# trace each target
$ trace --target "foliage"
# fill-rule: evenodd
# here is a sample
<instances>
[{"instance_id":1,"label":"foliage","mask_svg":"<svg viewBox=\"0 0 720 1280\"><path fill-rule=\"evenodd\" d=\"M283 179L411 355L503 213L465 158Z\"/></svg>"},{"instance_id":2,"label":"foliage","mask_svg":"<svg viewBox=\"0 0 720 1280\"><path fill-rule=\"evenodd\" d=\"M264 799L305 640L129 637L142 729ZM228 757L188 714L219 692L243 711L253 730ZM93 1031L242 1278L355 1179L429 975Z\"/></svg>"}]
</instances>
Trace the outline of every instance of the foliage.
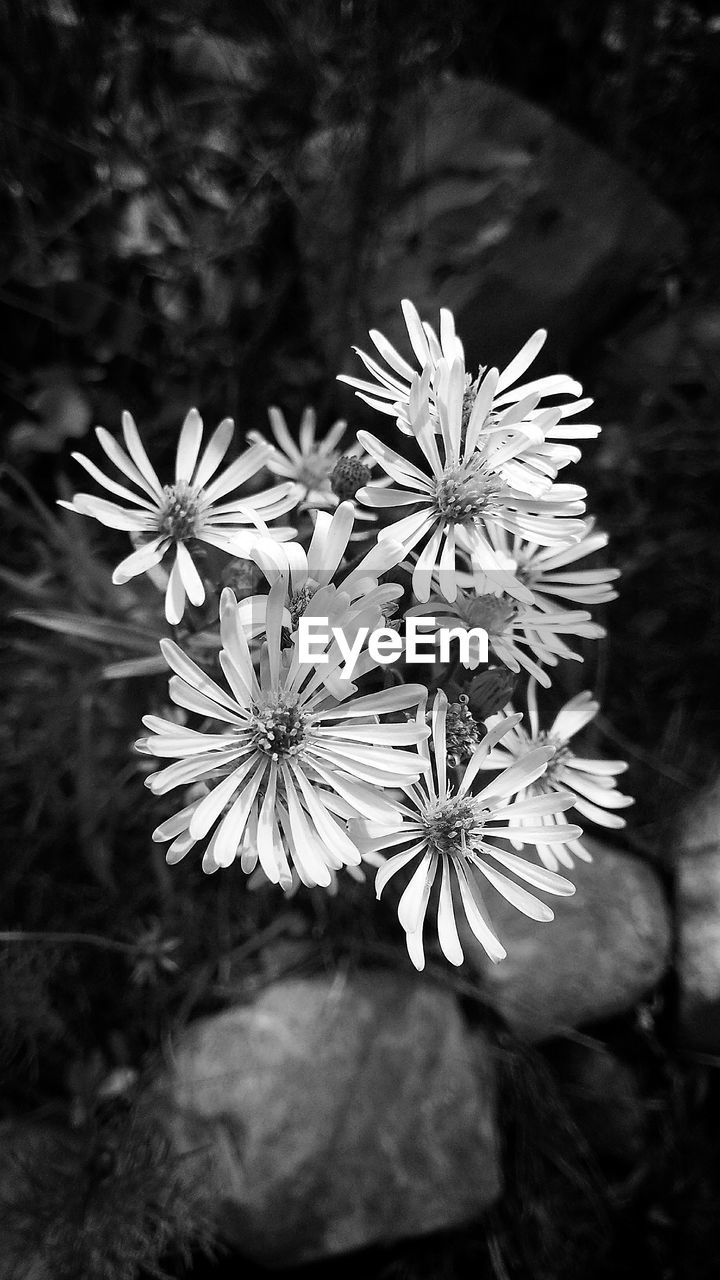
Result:
<instances>
[{"instance_id":1,"label":"foliage","mask_svg":"<svg viewBox=\"0 0 720 1280\"><path fill-rule=\"evenodd\" d=\"M165 1269L172 1250L176 1263L190 1258L190 1247L209 1244L209 1210L200 1187L193 1186L181 1162L169 1155L166 1138L149 1117L116 1109L108 1115L91 1118L69 1136L60 1131L40 1145L31 1129L20 1152L10 1138L10 1156L13 1184L0 1195L4 1225L17 1245L19 1260L33 1252L58 1280L91 1277L95 1280L134 1280L142 1266L146 1275L169 1280L173 1273Z\"/></svg>"}]
</instances>

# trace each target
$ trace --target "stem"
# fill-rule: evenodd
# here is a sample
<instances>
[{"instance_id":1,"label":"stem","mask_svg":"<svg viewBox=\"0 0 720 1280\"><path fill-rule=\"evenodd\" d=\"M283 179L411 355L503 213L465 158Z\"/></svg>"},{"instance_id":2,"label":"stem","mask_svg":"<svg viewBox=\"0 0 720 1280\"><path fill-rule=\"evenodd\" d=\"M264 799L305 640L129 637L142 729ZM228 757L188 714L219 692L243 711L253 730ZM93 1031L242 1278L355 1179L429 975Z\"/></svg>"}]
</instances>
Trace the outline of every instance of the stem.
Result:
<instances>
[{"instance_id":1,"label":"stem","mask_svg":"<svg viewBox=\"0 0 720 1280\"><path fill-rule=\"evenodd\" d=\"M135 943L125 942L93 934L67 932L19 931L0 931L0 943L23 942L56 943L79 943L128 954L147 953L154 953L155 947Z\"/></svg>"}]
</instances>

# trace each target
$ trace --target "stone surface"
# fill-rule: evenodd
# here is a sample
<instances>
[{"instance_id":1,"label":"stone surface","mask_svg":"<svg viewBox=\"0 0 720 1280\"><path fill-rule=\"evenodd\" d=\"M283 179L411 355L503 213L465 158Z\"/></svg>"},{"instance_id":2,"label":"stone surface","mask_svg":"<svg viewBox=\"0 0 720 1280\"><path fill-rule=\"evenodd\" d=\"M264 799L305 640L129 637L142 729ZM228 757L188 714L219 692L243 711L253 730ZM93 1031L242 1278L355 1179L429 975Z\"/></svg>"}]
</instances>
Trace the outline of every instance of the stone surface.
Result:
<instances>
[{"instance_id":1,"label":"stone surface","mask_svg":"<svg viewBox=\"0 0 720 1280\"><path fill-rule=\"evenodd\" d=\"M303 156L304 195L301 199L299 244L305 256L307 287L327 356L347 371L360 372L344 345L349 340L365 347L365 330L373 325L410 352L398 307L402 297L410 297L433 324L441 304L453 310L470 362L498 363L510 357L537 327L550 330L550 357L558 361L601 326L637 289L683 254L683 237L679 223L627 169L540 109L500 86L479 80L446 77L409 96L398 108L389 145L396 150L381 191L383 165L373 164L372 187L364 188L366 239L360 243L352 190L363 170L363 138L328 129L312 137Z\"/></svg>"},{"instance_id":2,"label":"stone surface","mask_svg":"<svg viewBox=\"0 0 720 1280\"><path fill-rule=\"evenodd\" d=\"M467 962L477 972L482 998L500 1013L512 1030L524 1039L541 1040L627 1010L659 982L669 963L671 944L670 917L663 886L654 868L634 856L586 837L594 862L577 866L573 875L577 893L571 897L551 900L556 919L546 924L529 920L495 893L487 895L488 914L509 955L493 966L458 912L458 926Z\"/></svg>"},{"instance_id":3,"label":"stone surface","mask_svg":"<svg viewBox=\"0 0 720 1280\"><path fill-rule=\"evenodd\" d=\"M677 835L680 851L678 861L686 854L706 855L720 850L720 774L717 779L699 792L684 809L677 822Z\"/></svg>"},{"instance_id":4,"label":"stone surface","mask_svg":"<svg viewBox=\"0 0 720 1280\"><path fill-rule=\"evenodd\" d=\"M720 1053L720 778L695 799L685 812L678 826L679 852L676 869L676 895L678 926L678 963L680 1028L683 1041L689 1047L713 1053Z\"/></svg>"},{"instance_id":5,"label":"stone surface","mask_svg":"<svg viewBox=\"0 0 720 1280\"><path fill-rule=\"evenodd\" d=\"M172 1073L162 1087L173 1145L181 1152L206 1153L206 1169L197 1175L210 1178L219 1203L221 1232L242 1253L268 1266L288 1265L460 1224L494 1201L500 1190L492 1062L486 1043L466 1028L454 996L418 978L377 971L344 976L286 980L272 985L252 1003L193 1023L172 1048Z\"/></svg>"}]
</instances>

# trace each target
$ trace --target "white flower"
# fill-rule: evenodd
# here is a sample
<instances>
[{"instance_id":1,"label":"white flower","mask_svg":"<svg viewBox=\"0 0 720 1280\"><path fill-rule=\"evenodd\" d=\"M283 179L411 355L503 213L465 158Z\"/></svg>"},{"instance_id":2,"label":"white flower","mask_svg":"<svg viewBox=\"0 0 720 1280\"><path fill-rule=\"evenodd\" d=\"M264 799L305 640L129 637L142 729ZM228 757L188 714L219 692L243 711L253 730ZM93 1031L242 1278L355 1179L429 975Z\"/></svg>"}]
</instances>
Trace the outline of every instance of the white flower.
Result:
<instances>
[{"instance_id":1,"label":"white flower","mask_svg":"<svg viewBox=\"0 0 720 1280\"><path fill-rule=\"evenodd\" d=\"M176 762L145 779L154 795L204 780L210 782L211 790L155 829L153 840L171 842L166 859L176 863L198 842L210 838L202 863L207 872L230 865L238 856L246 874L259 863L268 879L288 889L294 867L303 884L328 886L341 866L360 865L362 855L344 829L348 818L391 821L395 806L381 792L416 780L427 765L415 747L428 734L422 722L383 723L382 716L417 706L426 692L421 685L407 685L341 701L331 695L322 680L343 661L335 643L328 646L329 667L299 662L297 649L282 650L283 581L270 590L266 619L267 639L256 675L232 590L223 591L220 608L222 649L219 659L230 693L210 678L171 641L161 641L162 651L175 675L170 681L170 696L176 704L220 724L216 732L198 732L148 715L143 721L153 735L137 743L139 751L156 756L176 758Z\"/></svg>"},{"instance_id":2,"label":"white flower","mask_svg":"<svg viewBox=\"0 0 720 1280\"><path fill-rule=\"evenodd\" d=\"M509 535L501 526L493 525L488 531L491 542L501 560L532 593L535 608L553 612L557 607L557 599L588 606L609 602L617 597L617 593L610 584L619 578L620 570L602 565L588 569L575 568L577 563L608 544L608 534L594 530L594 517L587 520L585 535L577 542L559 547L541 547L517 534ZM486 578L484 589L481 584L481 575L460 575L458 581L464 584L474 579L479 589L492 590L492 579Z\"/></svg>"},{"instance_id":3,"label":"white flower","mask_svg":"<svg viewBox=\"0 0 720 1280\"><path fill-rule=\"evenodd\" d=\"M516 880L545 892L563 896L574 894L574 887L568 880L494 845L493 840L506 840L518 831L518 819L524 816L523 839L527 842L548 838L539 820L548 813L559 813L573 801L562 793L513 804L515 793L542 775L553 752L547 747L536 748L520 765L509 769L474 795L471 789L487 754L519 716L490 731L473 753L456 788L448 781L445 727L448 700L441 691L435 697L432 715L434 768L425 772L419 783L406 785L407 800L398 806L394 824L367 827L364 844L367 851L398 849L378 872L375 885L378 898L390 879L409 864L416 867L399 901L398 916L405 933L409 954L417 969L424 968L423 927L433 886L440 871L441 876L437 910L437 933L442 952L451 963L459 966L464 958L456 924L452 882L454 878L470 929L494 962L507 955L494 930L486 908L483 891L486 882L523 913L538 921L552 920L552 910ZM579 828L557 825L554 839L567 840L579 832ZM430 761L428 743L422 743L419 750Z\"/></svg>"},{"instance_id":4,"label":"white flower","mask_svg":"<svg viewBox=\"0 0 720 1280\"><path fill-rule=\"evenodd\" d=\"M334 583L347 601L348 608L359 603L362 608L377 604L381 612L404 593L402 587L391 582L378 587L378 578L402 559L402 547L388 539L376 543L353 567L342 570L341 565L351 539L355 515L352 502L340 503L331 517L327 512L317 512L314 531L307 551L297 542L287 543L277 550L267 543L254 548L253 557L272 587L282 576L286 584L283 624L291 633L295 632L300 617L304 615L317 591ZM251 639L264 633L268 595L252 595L239 603L239 619Z\"/></svg>"},{"instance_id":5,"label":"white flower","mask_svg":"<svg viewBox=\"0 0 720 1280\"><path fill-rule=\"evenodd\" d=\"M593 622L587 611L542 610L515 599L504 593L484 592L459 587L454 601L450 606L440 598L431 599L428 603L411 608L407 613L434 616L436 629L447 627L481 628L488 633L488 651L512 671L516 673L523 669L533 676L545 687L550 687L551 680L540 664L556 667L560 658L583 661L582 657L563 642L561 636L574 636L593 639L603 638L605 629ZM462 664L474 670L480 663L479 644L471 643L470 660Z\"/></svg>"},{"instance_id":6,"label":"white flower","mask_svg":"<svg viewBox=\"0 0 720 1280\"><path fill-rule=\"evenodd\" d=\"M60 504L116 529L126 530L139 546L114 569L113 582L120 585L158 565L172 547L175 557L166 587L165 608L168 621L177 625L182 619L187 598L196 606L205 601L205 588L187 544L201 541L235 556L248 557L257 537L264 534L268 541L294 534L294 530L269 530L264 522L288 511L294 504L291 485L285 484L223 503L219 501L260 470L266 461L267 447L251 447L213 480L230 444L234 428L231 418L221 421L198 461L204 425L196 409L191 409L186 417L178 441L174 482L163 486L147 456L132 416L126 412L121 419L127 453L104 428L96 428L96 436L111 462L140 492L134 492L104 475L88 458L78 452L72 455L100 485L126 502L126 506L86 493L77 493L71 501Z\"/></svg>"},{"instance_id":7,"label":"white flower","mask_svg":"<svg viewBox=\"0 0 720 1280\"><path fill-rule=\"evenodd\" d=\"M419 601L428 601L433 574L437 573L441 594L452 601L457 593L456 551L459 534L477 569L495 574L496 586L530 603L533 595L508 572L490 540L489 529L495 524L544 546L578 541L586 529L583 521L572 518L584 510L585 491L578 486L554 485L536 464L537 450L544 442L539 423L511 422L514 412L487 430L484 406L477 400L464 433L462 429L462 364L441 365L436 402L442 434L436 436L430 419L428 371L413 384L409 408L412 429L427 465L424 471L369 433L360 431L357 438L400 488L359 490L358 499L376 508L412 507L410 514L384 527L378 536L400 542L406 553L424 542L413 571L413 589Z\"/></svg>"},{"instance_id":8,"label":"white flower","mask_svg":"<svg viewBox=\"0 0 720 1280\"><path fill-rule=\"evenodd\" d=\"M357 443L341 454L336 447L348 427L346 421L338 420L321 440L316 437L316 416L313 408L307 407L301 418L297 444L293 438L281 410L273 406L267 411L276 445L268 444L259 432L249 432L247 438L255 444L265 444L269 450L265 465L273 474L291 483L295 506L306 508L335 508L341 500L354 498L357 489L371 482L370 472L374 464ZM360 519L376 519L368 513L356 511Z\"/></svg>"},{"instance_id":9,"label":"white flower","mask_svg":"<svg viewBox=\"0 0 720 1280\"><path fill-rule=\"evenodd\" d=\"M627 763L620 760L590 759L575 755L568 745L571 739L595 717L600 707L587 690L571 698L559 712L548 731L541 731L537 706L537 689L531 679L528 689L529 732L516 722L484 760L482 769L495 769L523 763L539 746L551 747L552 753L545 774L518 792L518 800L528 801L562 791L573 795L573 808L584 818L605 828L619 829L625 826L625 819L616 811L632 804L634 799L619 792L614 779L628 768ZM591 862L591 856L579 838L557 842L554 833L555 817L549 812L541 820L553 840L536 841L539 855L545 866L554 871L561 864L569 869L574 866L573 856ZM487 720L489 725L510 725L510 720L500 715Z\"/></svg>"},{"instance_id":10,"label":"white flower","mask_svg":"<svg viewBox=\"0 0 720 1280\"><path fill-rule=\"evenodd\" d=\"M482 369L474 380L465 370L465 356L463 346L455 331L454 317L448 309L440 310L440 338L427 322L423 322L413 304L406 298L401 305L414 355L421 371L429 367L434 372L443 360L449 364L459 361L463 368L463 389L467 414L480 391L487 397L487 413L501 413L509 407L530 399L536 402L526 411L531 417L541 412L537 407L545 397L573 397L570 401L557 406L557 421L547 435L555 440L597 437L600 428L594 424L558 424L592 405L592 399L574 400L582 391L581 385L566 375L553 375L533 380L520 386L515 385L534 360L546 341L547 333L542 329L535 332L503 371ZM410 433L408 407L413 380L418 371L376 330L371 330L369 335L387 368L359 349L354 348L375 381L371 382L340 374L340 380L355 388L360 398L382 413L399 418L400 429Z\"/></svg>"},{"instance_id":11,"label":"white flower","mask_svg":"<svg viewBox=\"0 0 720 1280\"><path fill-rule=\"evenodd\" d=\"M323 886L329 896L336 897L342 890L341 876L346 873L349 878L360 884L365 884L367 880L366 868L372 868L373 872L384 863L385 859L381 853L373 854L360 851L362 860L360 864L349 864L343 867L338 871L331 869L331 878L328 886ZM259 864L247 879L247 888L252 891L267 887L267 877ZM288 887L283 887L286 899L294 897L301 887L302 882L295 869L291 867L292 881Z\"/></svg>"}]
</instances>

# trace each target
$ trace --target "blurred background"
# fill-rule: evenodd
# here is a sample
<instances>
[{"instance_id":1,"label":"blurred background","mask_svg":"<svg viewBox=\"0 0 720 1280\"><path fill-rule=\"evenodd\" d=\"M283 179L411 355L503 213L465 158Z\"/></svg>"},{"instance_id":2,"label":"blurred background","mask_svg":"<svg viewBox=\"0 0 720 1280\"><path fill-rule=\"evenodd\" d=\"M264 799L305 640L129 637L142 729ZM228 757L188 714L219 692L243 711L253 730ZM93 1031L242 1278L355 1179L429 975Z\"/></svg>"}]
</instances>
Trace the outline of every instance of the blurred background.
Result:
<instances>
[{"instance_id":1,"label":"blurred background","mask_svg":"<svg viewBox=\"0 0 720 1280\"><path fill-rule=\"evenodd\" d=\"M231 414L240 433L266 429L268 404L279 404L292 424L311 403L323 428L344 416L351 432L378 420L335 376L361 371L353 350L374 326L406 350L399 300L408 296L433 324L441 305L453 310L471 368L506 362L539 325L550 331L537 372L565 371L583 382L603 431L576 470L622 574L619 599L603 609L609 640L592 650L568 691L591 687L603 703L594 745L631 763L625 789L638 798L620 848L649 866L674 914L674 958L661 985L571 1043L528 1048L503 1039L505 1136L521 1168L488 1226L370 1254L357 1264L366 1276L493 1277L714 1276L720 1243L717 1067L720 1063L720 882L717 777L720 542L720 8L677 0L474 0L250 2L6 0L0 8L0 421L2 425L2 581L13 616L3 646L5 860L0 868L2 928L44 934L36 945L0 940L0 1062L7 1087L4 1115L72 1126L82 1151L62 1145L47 1178L28 1155L33 1195L12 1203L14 1231L30 1240L51 1223L58 1259L73 1255L66 1170L82 1164L85 1190L103 1188L93 1247L110 1260L77 1275L195 1274L265 1274L237 1261L180 1265L176 1257L186 1227L189 1253L206 1234L204 1210L179 1191L173 1216L159 1192L177 1177L145 1128L126 1137L136 1085L167 1033L199 1012L223 1007L257 962L248 939L274 942L274 911L192 871L175 881L147 845L150 818L129 746L157 684L99 678L107 662L153 652L154 604L111 587L104 555L120 542L52 505L78 482L70 455L97 422L117 431L123 408L132 411L154 458L169 460L186 408L195 403L209 424ZM338 955L383 955L389 936L353 900L291 911L281 966L336 965ZM123 1233L113 1207L124 1196L139 1230L133 1254L111 1259L108 1241ZM50 609L83 614L85 631L40 630L31 616ZM73 951L53 934L98 935ZM333 1261L301 1274L333 1275Z\"/></svg>"}]
</instances>

